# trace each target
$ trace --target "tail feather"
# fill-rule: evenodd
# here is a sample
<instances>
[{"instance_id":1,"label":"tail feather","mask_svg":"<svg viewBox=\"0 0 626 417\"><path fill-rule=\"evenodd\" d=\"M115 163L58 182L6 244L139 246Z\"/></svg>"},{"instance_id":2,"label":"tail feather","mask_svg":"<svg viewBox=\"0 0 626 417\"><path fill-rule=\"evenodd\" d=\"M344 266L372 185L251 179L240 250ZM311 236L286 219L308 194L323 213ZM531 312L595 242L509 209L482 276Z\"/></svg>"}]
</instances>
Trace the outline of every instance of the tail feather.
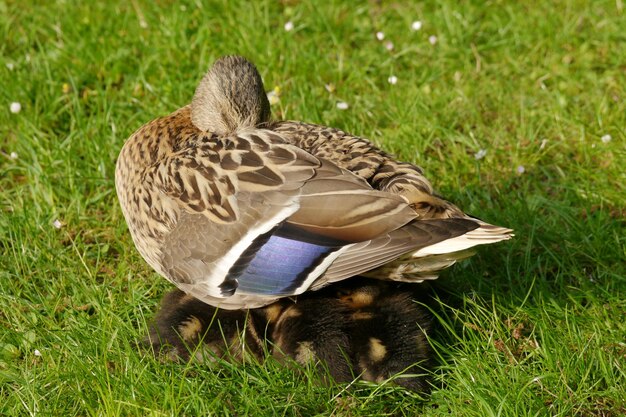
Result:
<instances>
[{"instance_id":1,"label":"tail feather","mask_svg":"<svg viewBox=\"0 0 626 417\"><path fill-rule=\"evenodd\" d=\"M415 258L419 258L432 255L450 254L468 249L478 245L489 244L511 239L514 235L512 234L513 230L503 227L493 225L477 220L480 225L479 227L464 234L453 238L445 240L418 250L411 255Z\"/></svg>"},{"instance_id":2,"label":"tail feather","mask_svg":"<svg viewBox=\"0 0 626 417\"><path fill-rule=\"evenodd\" d=\"M426 280L436 279L440 271L456 263L471 256L475 253L474 246L488 244L510 239L514 236L511 229L489 224L476 219L480 226L461 235L435 243L402 256L395 260L363 275L377 278L384 277L391 280L409 282L419 282Z\"/></svg>"},{"instance_id":3,"label":"tail feather","mask_svg":"<svg viewBox=\"0 0 626 417\"><path fill-rule=\"evenodd\" d=\"M458 261L471 257L476 252L472 249L468 249L458 252L424 256L425 257L415 258L410 254L362 275L375 278L383 277L390 280L415 283L424 281L437 279L439 272L453 265Z\"/></svg>"}]
</instances>

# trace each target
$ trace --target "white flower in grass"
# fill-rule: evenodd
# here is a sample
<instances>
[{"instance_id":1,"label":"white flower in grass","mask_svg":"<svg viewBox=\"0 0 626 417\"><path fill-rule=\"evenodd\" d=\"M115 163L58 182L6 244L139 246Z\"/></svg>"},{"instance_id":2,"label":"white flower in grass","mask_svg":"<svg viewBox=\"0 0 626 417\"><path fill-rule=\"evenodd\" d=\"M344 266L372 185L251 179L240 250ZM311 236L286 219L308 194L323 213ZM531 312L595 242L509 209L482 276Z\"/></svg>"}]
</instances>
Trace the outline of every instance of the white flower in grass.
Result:
<instances>
[{"instance_id":1,"label":"white flower in grass","mask_svg":"<svg viewBox=\"0 0 626 417\"><path fill-rule=\"evenodd\" d=\"M606 144L607 143L608 143L612 140L612 136L610 134L606 134L601 137L601 141Z\"/></svg>"},{"instance_id":2,"label":"white flower in grass","mask_svg":"<svg viewBox=\"0 0 626 417\"><path fill-rule=\"evenodd\" d=\"M18 154L14 151L10 153L9 157L11 160L15 160L18 159Z\"/></svg>"},{"instance_id":3,"label":"white flower in grass","mask_svg":"<svg viewBox=\"0 0 626 417\"><path fill-rule=\"evenodd\" d=\"M341 101L339 102L337 102L336 107L340 110L347 110L349 107L348 103Z\"/></svg>"},{"instance_id":4,"label":"white flower in grass","mask_svg":"<svg viewBox=\"0 0 626 417\"><path fill-rule=\"evenodd\" d=\"M398 79L395 75L391 75L388 79L389 84L393 85L397 84Z\"/></svg>"},{"instance_id":5,"label":"white flower in grass","mask_svg":"<svg viewBox=\"0 0 626 417\"><path fill-rule=\"evenodd\" d=\"M267 93L267 97L270 104L270 105L274 105L280 102L280 87L276 86L275 86L273 90Z\"/></svg>"},{"instance_id":6,"label":"white flower in grass","mask_svg":"<svg viewBox=\"0 0 626 417\"><path fill-rule=\"evenodd\" d=\"M294 28L294 23L291 21L289 21L284 24L284 30L288 32L293 30Z\"/></svg>"},{"instance_id":7,"label":"white flower in grass","mask_svg":"<svg viewBox=\"0 0 626 417\"><path fill-rule=\"evenodd\" d=\"M474 154L474 158L477 160L483 159L486 155L487 154L487 150L485 149L480 149L479 151Z\"/></svg>"},{"instance_id":8,"label":"white flower in grass","mask_svg":"<svg viewBox=\"0 0 626 417\"><path fill-rule=\"evenodd\" d=\"M376 38L380 41L384 40L385 36L385 35L382 31L378 31L380 32L377 32L375 36L376 36Z\"/></svg>"},{"instance_id":9,"label":"white flower in grass","mask_svg":"<svg viewBox=\"0 0 626 417\"><path fill-rule=\"evenodd\" d=\"M14 69L14 63L10 62L9 62L7 63L6 64L6 68L11 71Z\"/></svg>"},{"instance_id":10,"label":"white flower in grass","mask_svg":"<svg viewBox=\"0 0 626 417\"><path fill-rule=\"evenodd\" d=\"M516 169L517 174L521 175L522 174L525 172L525 167L523 165L519 165Z\"/></svg>"},{"instance_id":11,"label":"white flower in grass","mask_svg":"<svg viewBox=\"0 0 626 417\"><path fill-rule=\"evenodd\" d=\"M544 149L548 142L548 139L544 139L541 141L540 148L538 149L542 150Z\"/></svg>"},{"instance_id":12,"label":"white flower in grass","mask_svg":"<svg viewBox=\"0 0 626 417\"><path fill-rule=\"evenodd\" d=\"M430 36L429 36L428 40L431 45L435 45L438 41L438 40L437 36L433 35L432 35Z\"/></svg>"},{"instance_id":13,"label":"white flower in grass","mask_svg":"<svg viewBox=\"0 0 626 417\"><path fill-rule=\"evenodd\" d=\"M54 223L53 221L53 227L57 229L61 229L63 227L63 223L58 219L55 219Z\"/></svg>"},{"instance_id":14,"label":"white flower in grass","mask_svg":"<svg viewBox=\"0 0 626 417\"><path fill-rule=\"evenodd\" d=\"M421 30L422 26L422 22L418 20L413 22L412 21L411 30L416 31L417 31Z\"/></svg>"},{"instance_id":15,"label":"white flower in grass","mask_svg":"<svg viewBox=\"0 0 626 417\"><path fill-rule=\"evenodd\" d=\"M392 51L394 49L394 45L393 42L389 41L388 41L386 42L385 42L384 46L387 50Z\"/></svg>"},{"instance_id":16,"label":"white flower in grass","mask_svg":"<svg viewBox=\"0 0 626 417\"><path fill-rule=\"evenodd\" d=\"M280 99L277 94L273 91L271 91L267 93L267 97L270 104L270 105L274 105L278 103L280 100Z\"/></svg>"},{"instance_id":17,"label":"white flower in grass","mask_svg":"<svg viewBox=\"0 0 626 417\"><path fill-rule=\"evenodd\" d=\"M21 108L21 104L18 102L14 102L10 103L10 109L11 113L16 114L20 112L22 107Z\"/></svg>"},{"instance_id":18,"label":"white flower in grass","mask_svg":"<svg viewBox=\"0 0 626 417\"><path fill-rule=\"evenodd\" d=\"M40 357L42 356L41 352L37 349L35 349L33 353L34 353L35 356Z\"/></svg>"}]
</instances>

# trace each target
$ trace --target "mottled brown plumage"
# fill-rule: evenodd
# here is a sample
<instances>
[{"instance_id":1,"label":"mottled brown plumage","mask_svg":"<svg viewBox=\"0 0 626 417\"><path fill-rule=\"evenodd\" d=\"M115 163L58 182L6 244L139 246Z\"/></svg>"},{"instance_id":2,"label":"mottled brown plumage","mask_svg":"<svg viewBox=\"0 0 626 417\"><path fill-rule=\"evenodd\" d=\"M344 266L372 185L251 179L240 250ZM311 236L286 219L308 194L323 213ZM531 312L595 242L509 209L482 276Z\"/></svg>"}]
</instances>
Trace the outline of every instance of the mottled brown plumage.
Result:
<instances>
[{"instance_id":1,"label":"mottled brown plumage","mask_svg":"<svg viewBox=\"0 0 626 417\"><path fill-rule=\"evenodd\" d=\"M470 247L511 238L511 230L491 225L466 215L451 203L437 196L419 168L411 164L397 161L365 139L350 135L338 129L292 121L272 121L260 76L253 65L241 57L226 57L217 61L200 83L191 104L143 126L128 139L119 156L116 172L116 185L121 206L136 247L150 265L182 290L205 302L228 309L253 308L357 275L368 275L383 279L415 282L435 278L440 270L467 256Z\"/></svg>"}]
</instances>

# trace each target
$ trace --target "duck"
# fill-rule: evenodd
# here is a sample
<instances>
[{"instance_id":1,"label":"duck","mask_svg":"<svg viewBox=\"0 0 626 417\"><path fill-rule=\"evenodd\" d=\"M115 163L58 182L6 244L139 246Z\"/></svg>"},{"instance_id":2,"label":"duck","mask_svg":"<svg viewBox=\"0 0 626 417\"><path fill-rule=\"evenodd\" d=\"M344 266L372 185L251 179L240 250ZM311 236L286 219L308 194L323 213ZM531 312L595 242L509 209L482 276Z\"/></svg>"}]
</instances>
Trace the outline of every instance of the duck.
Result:
<instances>
[{"instance_id":1,"label":"duck","mask_svg":"<svg viewBox=\"0 0 626 417\"><path fill-rule=\"evenodd\" d=\"M267 348L265 334L256 332L263 330L267 325L266 315L245 310L230 310L218 309L176 288L165 294L161 301L159 310L151 322L147 336L143 339L143 346L147 347L155 356L166 361L188 361L193 360L202 363L208 360L214 362L219 359L228 360L235 363L242 363L252 360L261 361Z\"/></svg>"},{"instance_id":2,"label":"duck","mask_svg":"<svg viewBox=\"0 0 626 417\"><path fill-rule=\"evenodd\" d=\"M212 306L228 310L255 309L356 276L403 282L420 282L437 278L440 271L471 255L476 246L508 240L513 236L510 228L493 225L471 216L437 194L419 166L398 160L366 139L334 128L297 121L273 120L261 76L253 63L240 56L228 56L218 59L201 80L190 103L164 117L148 122L131 135L122 148L116 164L115 181L119 202L135 246L147 263L158 273L186 293Z\"/></svg>"},{"instance_id":3,"label":"duck","mask_svg":"<svg viewBox=\"0 0 626 417\"><path fill-rule=\"evenodd\" d=\"M428 337L433 324L432 315L428 309L418 303L422 289L416 288L419 284L394 283L363 277L353 277L317 291L307 292L296 298L292 304L281 305L280 313L274 317L276 307L267 308L271 333L272 357L283 363L294 362L301 366L313 366L319 369L323 376L326 371L334 381L343 383L359 380L380 384L390 381L409 390L426 393L430 390L429 378L433 365L432 350Z\"/></svg>"},{"instance_id":4,"label":"duck","mask_svg":"<svg viewBox=\"0 0 626 417\"><path fill-rule=\"evenodd\" d=\"M432 314L419 302L420 284L396 283L362 277L354 277L328 286L321 290L306 292L296 297L280 299L269 305L254 310L232 310L218 309L176 289L166 294L150 328L146 343L157 356L169 360L195 361L199 363L220 359L240 363L253 360L259 363L272 359L295 370L313 366L322 382L348 383L358 380L379 384L389 382L412 391L426 393L430 390L429 376L432 372L433 354L428 338L432 325Z\"/></svg>"}]
</instances>

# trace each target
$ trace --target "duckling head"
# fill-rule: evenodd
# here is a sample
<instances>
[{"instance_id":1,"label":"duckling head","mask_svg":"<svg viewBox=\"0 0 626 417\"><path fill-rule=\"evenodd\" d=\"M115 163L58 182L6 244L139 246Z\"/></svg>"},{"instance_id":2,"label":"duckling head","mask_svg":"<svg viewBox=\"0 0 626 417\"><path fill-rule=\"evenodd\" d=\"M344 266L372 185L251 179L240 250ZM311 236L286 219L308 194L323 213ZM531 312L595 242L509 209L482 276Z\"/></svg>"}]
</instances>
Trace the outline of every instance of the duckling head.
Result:
<instances>
[{"instance_id":1,"label":"duckling head","mask_svg":"<svg viewBox=\"0 0 626 417\"><path fill-rule=\"evenodd\" d=\"M226 56L216 61L213 66L203 78L196 90L191 105L191 120L198 129L221 135L227 135L246 128L258 127L270 120L270 107L260 74L253 64L241 56Z\"/></svg>"}]
</instances>

